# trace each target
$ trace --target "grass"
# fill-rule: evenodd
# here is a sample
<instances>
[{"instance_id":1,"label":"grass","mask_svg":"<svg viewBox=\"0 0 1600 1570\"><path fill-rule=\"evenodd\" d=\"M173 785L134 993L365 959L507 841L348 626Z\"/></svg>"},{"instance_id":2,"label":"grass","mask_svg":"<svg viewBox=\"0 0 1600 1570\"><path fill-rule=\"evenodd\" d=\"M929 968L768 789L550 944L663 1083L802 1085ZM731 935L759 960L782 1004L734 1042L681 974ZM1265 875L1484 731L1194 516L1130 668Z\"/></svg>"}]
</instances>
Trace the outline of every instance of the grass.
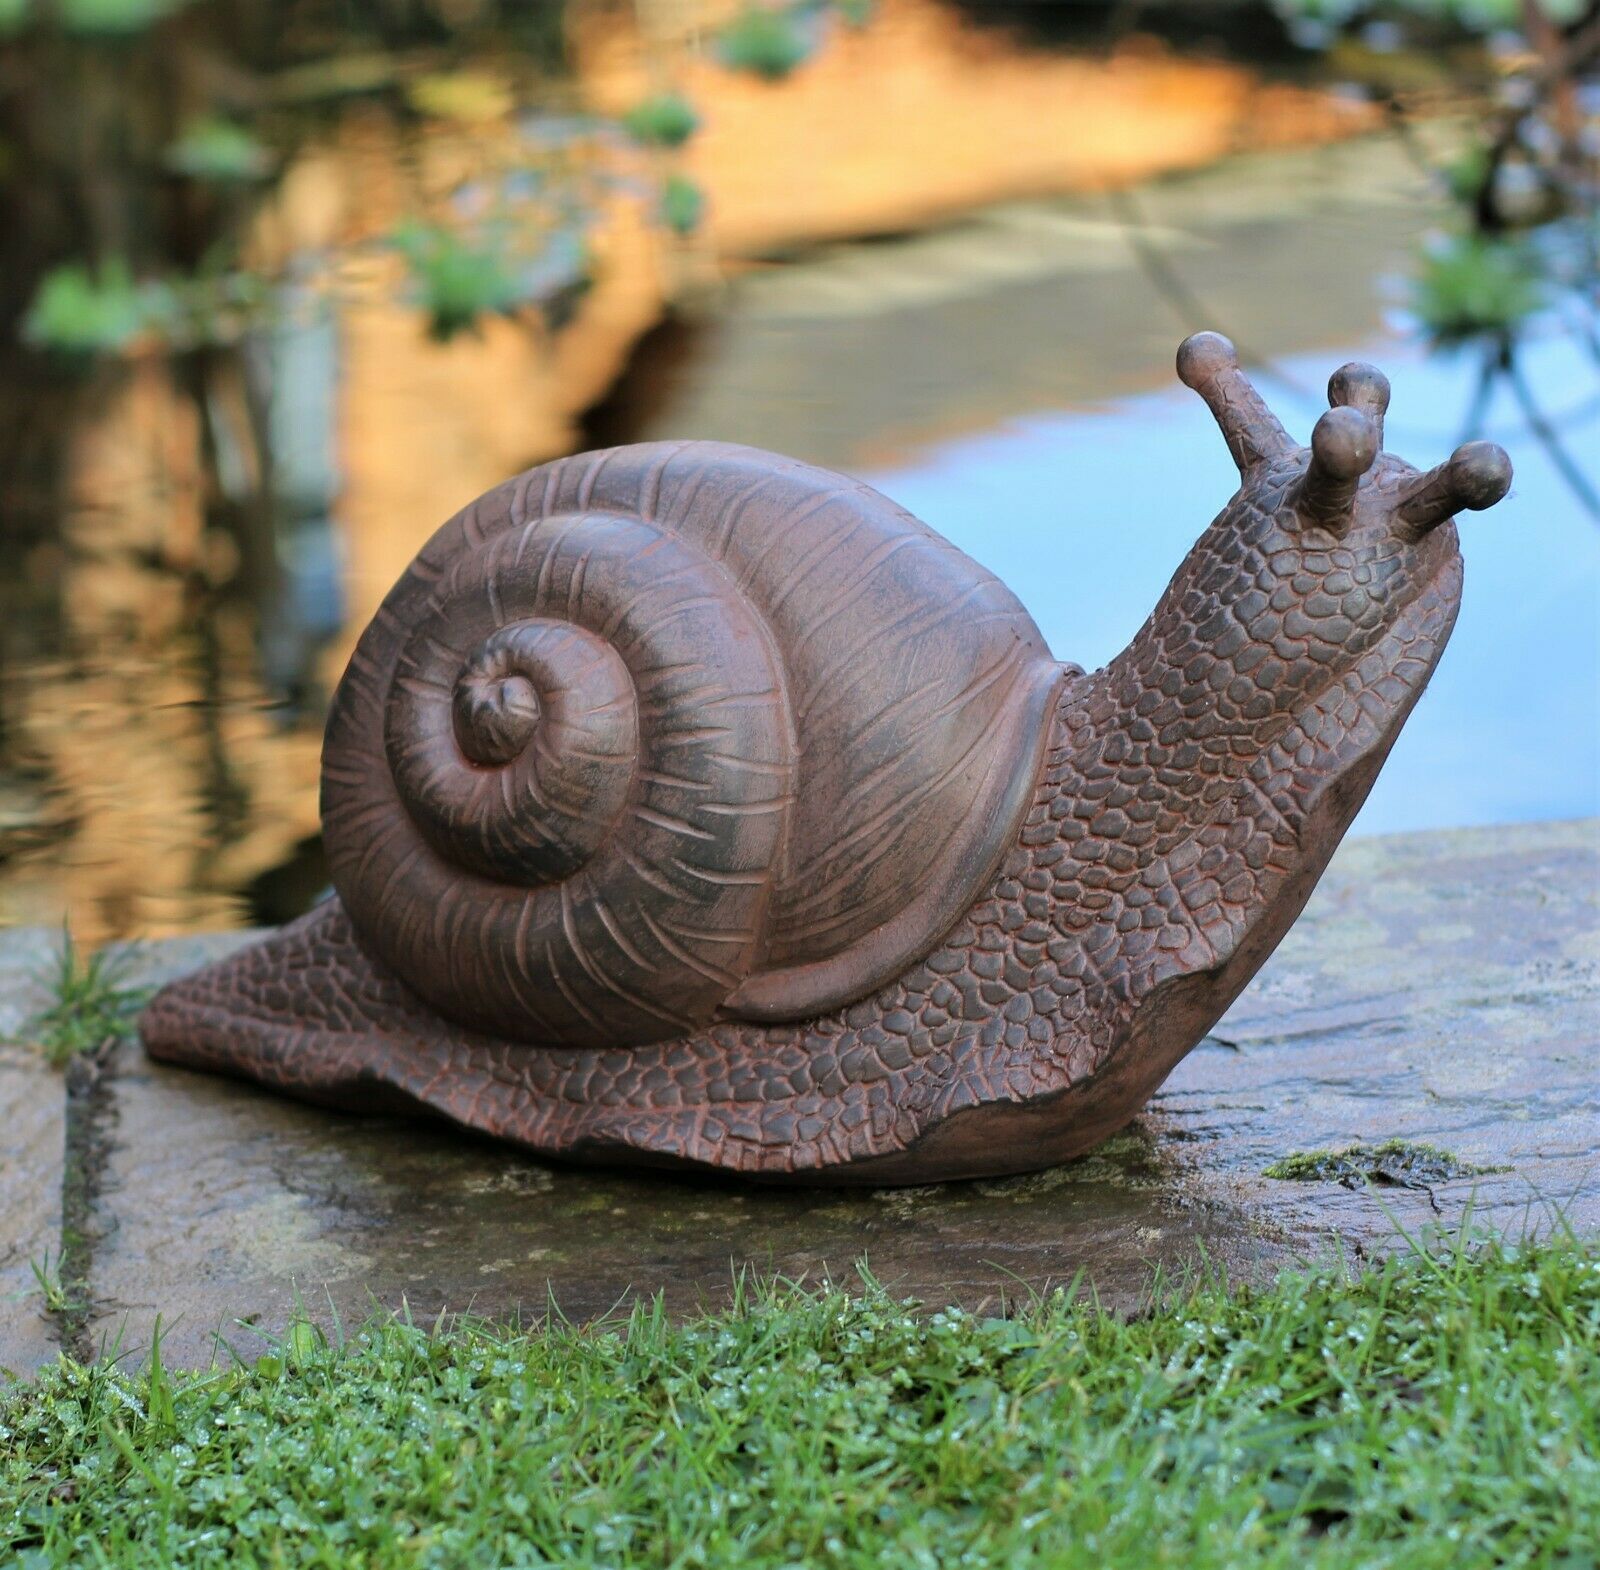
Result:
<instances>
[{"instance_id":1,"label":"grass","mask_svg":"<svg viewBox=\"0 0 1600 1570\"><path fill-rule=\"evenodd\" d=\"M47 1249L42 1260L30 1260L30 1268L46 1310L53 1315L59 1315L69 1308L70 1296L61 1279L59 1259L53 1264Z\"/></svg>"},{"instance_id":2,"label":"grass","mask_svg":"<svg viewBox=\"0 0 1600 1570\"><path fill-rule=\"evenodd\" d=\"M74 1057L97 1051L111 1041L132 1037L138 1013L151 994L150 988L126 985L126 958L97 952L84 957L67 927L63 927L61 948L48 981L53 1002L24 1026L23 1037L37 1043L54 1066L63 1067Z\"/></svg>"},{"instance_id":3,"label":"grass","mask_svg":"<svg viewBox=\"0 0 1600 1570\"><path fill-rule=\"evenodd\" d=\"M1593 1566L1600 1538L1600 1248L1568 1237L1520 1246L1458 1242L1378 1264L1353 1280L1334 1268L1232 1293L1208 1284L1131 1323L1059 1294L1012 1318L914 1312L871 1285L860 1295L777 1286L741 1293L731 1309L674 1327L656 1306L591 1330L501 1331L467 1322L432 1329L381 1317L334 1345L303 1323L261 1360L188 1376L164 1371L158 1351L142 1376L64 1362L0 1399L0 1562L25 1570L48 1566L810 1566L1295 1567Z\"/></svg>"}]
</instances>

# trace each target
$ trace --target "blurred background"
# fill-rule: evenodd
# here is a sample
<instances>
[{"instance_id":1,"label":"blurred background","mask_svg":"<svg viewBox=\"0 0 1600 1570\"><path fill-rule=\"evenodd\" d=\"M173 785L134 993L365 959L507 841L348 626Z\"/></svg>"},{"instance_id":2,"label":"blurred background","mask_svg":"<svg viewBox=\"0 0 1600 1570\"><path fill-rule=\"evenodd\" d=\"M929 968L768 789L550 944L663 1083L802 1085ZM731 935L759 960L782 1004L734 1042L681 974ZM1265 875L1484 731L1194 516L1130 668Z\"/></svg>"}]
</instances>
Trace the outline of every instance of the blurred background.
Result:
<instances>
[{"instance_id":1,"label":"blurred background","mask_svg":"<svg viewBox=\"0 0 1600 1570\"><path fill-rule=\"evenodd\" d=\"M460 505L523 467L586 446L687 435L751 442L865 476L999 573L1025 600L1059 656L1093 667L1120 650L1236 479L1220 436L1171 371L1176 342L1201 326L1228 332L1286 423L1304 440L1341 361L1373 358L1394 382L1389 446L1424 467L1473 435L1502 441L1518 469L1511 500L1462 524L1468 590L1454 643L1356 827L1370 833L1600 812L1600 7L1591 0L196 0L0 0L0 922L71 922L86 942L286 920L324 888L316 803L321 716L356 635L420 542Z\"/></svg>"}]
</instances>

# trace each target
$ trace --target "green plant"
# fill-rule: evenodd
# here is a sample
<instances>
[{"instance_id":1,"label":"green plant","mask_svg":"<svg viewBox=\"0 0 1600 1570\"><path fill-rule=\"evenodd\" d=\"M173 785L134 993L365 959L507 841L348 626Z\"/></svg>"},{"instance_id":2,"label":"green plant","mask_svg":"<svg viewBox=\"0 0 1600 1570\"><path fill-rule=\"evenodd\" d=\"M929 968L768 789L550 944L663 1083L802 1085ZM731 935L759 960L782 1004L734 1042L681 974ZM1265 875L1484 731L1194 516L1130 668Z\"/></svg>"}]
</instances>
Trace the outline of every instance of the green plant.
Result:
<instances>
[{"instance_id":1,"label":"green plant","mask_svg":"<svg viewBox=\"0 0 1600 1570\"><path fill-rule=\"evenodd\" d=\"M265 178L271 169L272 159L267 149L245 126L217 115L207 115L188 121L166 152L165 163L173 172L193 178L221 183L253 181Z\"/></svg>"},{"instance_id":2,"label":"green plant","mask_svg":"<svg viewBox=\"0 0 1600 1570\"><path fill-rule=\"evenodd\" d=\"M54 10L65 30L83 35L117 37L135 35L181 8L188 0L55 0Z\"/></svg>"},{"instance_id":3,"label":"green plant","mask_svg":"<svg viewBox=\"0 0 1600 1570\"><path fill-rule=\"evenodd\" d=\"M59 1264L52 1265L50 1254L47 1250L42 1261L30 1260L30 1267L48 1312L58 1314L65 1312L69 1305L69 1294L60 1279Z\"/></svg>"},{"instance_id":4,"label":"green plant","mask_svg":"<svg viewBox=\"0 0 1600 1570\"><path fill-rule=\"evenodd\" d=\"M1453 201L1469 206L1474 203L1490 171L1488 151L1481 143L1473 143L1443 164L1441 171L1445 187Z\"/></svg>"},{"instance_id":5,"label":"green plant","mask_svg":"<svg viewBox=\"0 0 1600 1570\"><path fill-rule=\"evenodd\" d=\"M811 48L796 17L788 10L751 5L721 31L717 41L719 57L730 68L747 71L769 81L784 79L810 55Z\"/></svg>"},{"instance_id":6,"label":"green plant","mask_svg":"<svg viewBox=\"0 0 1600 1570\"><path fill-rule=\"evenodd\" d=\"M1437 244L1425 253L1411 291L1411 305L1431 340L1439 347L1450 347L1476 338L1507 335L1541 307L1545 293L1537 261L1526 246L1478 235L1458 235Z\"/></svg>"},{"instance_id":7,"label":"green plant","mask_svg":"<svg viewBox=\"0 0 1600 1570\"><path fill-rule=\"evenodd\" d=\"M219 269L192 276L174 276L135 281L125 262L117 258L96 271L71 263L45 274L21 326L24 342L66 356L85 358L120 352L141 341L179 348L233 342L265 314L271 299L268 283L252 271Z\"/></svg>"},{"instance_id":8,"label":"green plant","mask_svg":"<svg viewBox=\"0 0 1600 1570\"><path fill-rule=\"evenodd\" d=\"M75 263L59 265L43 275L22 324L22 338L30 344L68 354L85 355L124 350L142 335L165 324L171 318L171 294L159 285L136 282L124 260L113 258L98 269Z\"/></svg>"},{"instance_id":9,"label":"green plant","mask_svg":"<svg viewBox=\"0 0 1600 1570\"><path fill-rule=\"evenodd\" d=\"M518 303L524 293L514 272L500 249L487 240L475 241L440 225L414 221L402 225L394 234L394 243L406 260L419 291L421 305L429 317L429 335L443 342L474 326L483 314L508 311Z\"/></svg>"},{"instance_id":10,"label":"green plant","mask_svg":"<svg viewBox=\"0 0 1600 1570\"><path fill-rule=\"evenodd\" d=\"M698 129L699 119L692 105L678 93L657 94L640 102L623 117L623 125L632 137L643 144L670 147L680 146Z\"/></svg>"},{"instance_id":11,"label":"green plant","mask_svg":"<svg viewBox=\"0 0 1600 1570\"><path fill-rule=\"evenodd\" d=\"M126 985L127 953L108 957L103 951L83 957L68 927L63 926L61 946L49 980L53 1001L24 1027L24 1037L39 1044L52 1064L59 1067L78 1054L96 1051L108 1042L132 1037L137 1014L149 997L151 988Z\"/></svg>"},{"instance_id":12,"label":"green plant","mask_svg":"<svg viewBox=\"0 0 1600 1570\"><path fill-rule=\"evenodd\" d=\"M562 67L560 4L406 8L392 17L368 6L288 14L263 3L224 6L213 0L0 0L0 28L14 82L54 81L58 91L0 93L0 175L39 187L34 210L50 219L22 226L0 303L15 338L82 363L138 350L230 349L262 320L279 280L251 275L265 251L246 247L254 216L277 180L358 94L412 135L418 119L503 123L518 151L512 168L466 177L456 189L418 198L418 221L397 234L432 336L446 340L495 312L538 301L552 322L573 305L584 278L545 289L546 256L534 253L529 237L548 239L598 207L598 189L616 176L595 157L571 158L571 138L589 135L588 121L541 114L542 90ZM799 4L752 4L723 31L721 53L731 64L775 80L808 56L826 14L862 21L865 0L799 0ZM622 120L631 135L650 146L677 147L696 132L699 116L681 94L664 90L636 105ZM664 191L659 216L682 233L700 221L701 198L685 183ZM173 176L210 189L173 191Z\"/></svg>"},{"instance_id":13,"label":"green plant","mask_svg":"<svg viewBox=\"0 0 1600 1570\"><path fill-rule=\"evenodd\" d=\"M301 1317L292 1321L285 1331L282 1344L287 1365L293 1372L303 1374L327 1359L330 1343L324 1330L310 1319Z\"/></svg>"},{"instance_id":14,"label":"green plant","mask_svg":"<svg viewBox=\"0 0 1600 1570\"><path fill-rule=\"evenodd\" d=\"M678 234L688 234L698 227L704 216L705 199L701 188L688 177L674 173L664 182L659 207L661 221Z\"/></svg>"}]
</instances>

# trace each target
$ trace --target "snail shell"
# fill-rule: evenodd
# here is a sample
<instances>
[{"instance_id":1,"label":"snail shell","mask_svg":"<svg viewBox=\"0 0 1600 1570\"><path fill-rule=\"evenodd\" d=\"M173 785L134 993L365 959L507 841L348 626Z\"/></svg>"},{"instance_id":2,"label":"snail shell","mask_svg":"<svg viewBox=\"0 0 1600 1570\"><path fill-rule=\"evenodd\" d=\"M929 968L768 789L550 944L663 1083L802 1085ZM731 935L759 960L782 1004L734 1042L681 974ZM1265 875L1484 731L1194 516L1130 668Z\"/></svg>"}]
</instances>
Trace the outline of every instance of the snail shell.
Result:
<instances>
[{"instance_id":1,"label":"snail shell","mask_svg":"<svg viewBox=\"0 0 1600 1570\"><path fill-rule=\"evenodd\" d=\"M871 487L807 465L731 444L673 443L626 447L548 464L478 499L431 538L361 638L333 702L324 747L322 816L334 884L364 945L446 1017L514 1040L615 1047L675 1037L722 1016L774 1021L809 1017L872 991L926 953L982 892L1017 833L1037 781L1051 703L1064 675L1023 606L997 579Z\"/></svg>"}]
</instances>

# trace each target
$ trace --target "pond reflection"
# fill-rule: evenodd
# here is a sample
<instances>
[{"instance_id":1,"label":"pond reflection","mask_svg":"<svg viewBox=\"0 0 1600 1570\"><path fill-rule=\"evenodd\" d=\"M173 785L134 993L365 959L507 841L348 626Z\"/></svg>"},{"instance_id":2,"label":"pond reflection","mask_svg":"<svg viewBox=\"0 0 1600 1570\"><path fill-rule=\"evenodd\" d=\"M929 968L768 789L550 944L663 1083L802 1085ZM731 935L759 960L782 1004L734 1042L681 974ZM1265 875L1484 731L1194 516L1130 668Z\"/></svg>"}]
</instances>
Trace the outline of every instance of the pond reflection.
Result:
<instances>
[{"instance_id":1,"label":"pond reflection","mask_svg":"<svg viewBox=\"0 0 1600 1570\"><path fill-rule=\"evenodd\" d=\"M929 234L838 246L786 266L749 269L703 311L660 330L589 425L591 443L692 435L746 441L861 474L993 569L1022 596L1059 655L1093 667L1125 645L1236 478L1203 405L1173 382L1172 347L1193 326L1218 325L1271 364L1257 375L1291 429L1309 432L1329 370L1350 357L1375 359L1394 382L1388 445L1420 466L1441 460L1461 438L1479 376L1471 357L1430 359L1384 320L1385 278L1407 266L1436 212L1395 144L1377 139L1308 153L1262 157L1117 199L1012 203ZM512 346L491 389L416 374L415 323L365 308L333 331L313 311L272 346L277 378L303 389L273 436L285 529L269 543L256 603L237 591L251 575L190 518L199 481L179 464L159 366L134 366L125 412L79 454L74 536L29 551L22 575L64 574L65 655L12 662L0 756L0 922L72 921L85 942L282 920L308 906L326 880L316 833L320 711L350 640L433 522L512 468L529 435L514 406L535 351ZM1468 584L1456 637L1357 825L1370 833L1600 812L1600 534L1502 386L1483 430L1511 450L1518 477L1509 502L1462 525ZM1533 333L1518 362L1561 431L1568 450L1592 472L1600 441L1594 363L1575 339ZM330 396L360 342L366 390L410 433L405 450L369 439L348 415L334 443ZM1155 252L1209 317L1186 321L1148 263ZM588 368L562 371L567 408L621 351L614 342ZM354 511L335 467L359 469L365 501Z\"/></svg>"}]
</instances>

